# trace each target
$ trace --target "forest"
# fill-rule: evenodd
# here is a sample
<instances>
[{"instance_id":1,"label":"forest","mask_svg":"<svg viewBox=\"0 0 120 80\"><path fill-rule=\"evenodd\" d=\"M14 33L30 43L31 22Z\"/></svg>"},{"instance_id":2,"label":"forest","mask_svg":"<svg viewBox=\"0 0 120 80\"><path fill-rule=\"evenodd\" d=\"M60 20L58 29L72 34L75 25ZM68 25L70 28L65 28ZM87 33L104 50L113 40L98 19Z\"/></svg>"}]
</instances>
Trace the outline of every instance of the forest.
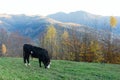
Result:
<instances>
[{"instance_id":1,"label":"forest","mask_svg":"<svg viewBox=\"0 0 120 80\"><path fill-rule=\"evenodd\" d=\"M7 30L1 28L0 31L0 56L3 57L22 57L23 55L23 44L27 43L41 47L47 49L49 53L51 59L64 60L78 61L87 62L94 62L105 63L109 63L120 64L120 38L114 38L115 35L112 32L114 27L115 28L117 24L117 19L113 16L111 16L110 19L110 24L109 28L105 29L106 34L101 35L106 37L103 37L105 38L100 40L98 37L99 35L94 33L92 34L89 33L88 34L87 29L82 33L76 30L78 29L73 27L70 29L65 29L61 31L52 25L49 25L45 32L41 33L37 38L37 40L33 40L30 38L26 36L21 35L20 33L16 31L10 33L6 31Z\"/></svg>"}]
</instances>

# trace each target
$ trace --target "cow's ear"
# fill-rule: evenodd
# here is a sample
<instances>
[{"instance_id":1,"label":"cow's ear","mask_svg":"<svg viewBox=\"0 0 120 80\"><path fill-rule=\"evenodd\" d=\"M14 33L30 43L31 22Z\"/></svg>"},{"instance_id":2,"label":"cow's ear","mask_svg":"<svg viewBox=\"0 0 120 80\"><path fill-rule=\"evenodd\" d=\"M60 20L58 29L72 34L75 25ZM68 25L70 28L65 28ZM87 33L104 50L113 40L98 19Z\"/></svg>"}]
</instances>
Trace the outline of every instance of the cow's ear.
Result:
<instances>
[{"instance_id":1,"label":"cow's ear","mask_svg":"<svg viewBox=\"0 0 120 80\"><path fill-rule=\"evenodd\" d=\"M33 51L31 51L31 54L33 54Z\"/></svg>"}]
</instances>

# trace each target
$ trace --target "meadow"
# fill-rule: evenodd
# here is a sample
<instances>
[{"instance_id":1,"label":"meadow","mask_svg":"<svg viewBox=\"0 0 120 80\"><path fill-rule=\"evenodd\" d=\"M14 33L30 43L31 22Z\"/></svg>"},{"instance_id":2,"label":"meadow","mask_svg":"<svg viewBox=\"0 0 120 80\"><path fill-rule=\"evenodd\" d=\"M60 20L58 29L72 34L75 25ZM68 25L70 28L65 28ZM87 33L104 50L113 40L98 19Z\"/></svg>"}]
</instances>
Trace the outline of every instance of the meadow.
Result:
<instances>
[{"instance_id":1,"label":"meadow","mask_svg":"<svg viewBox=\"0 0 120 80\"><path fill-rule=\"evenodd\" d=\"M79 62L70 61L62 60L52 60L51 68L49 69L45 69L43 65L42 66L41 68L39 67L38 60L36 59L29 61L31 62L31 66L27 66L27 68L23 63L23 59L21 58L2 57L0 59L0 80L120 80L120 65L116 64L107 64L95 63Z\"/></svg>"}]
</instances>

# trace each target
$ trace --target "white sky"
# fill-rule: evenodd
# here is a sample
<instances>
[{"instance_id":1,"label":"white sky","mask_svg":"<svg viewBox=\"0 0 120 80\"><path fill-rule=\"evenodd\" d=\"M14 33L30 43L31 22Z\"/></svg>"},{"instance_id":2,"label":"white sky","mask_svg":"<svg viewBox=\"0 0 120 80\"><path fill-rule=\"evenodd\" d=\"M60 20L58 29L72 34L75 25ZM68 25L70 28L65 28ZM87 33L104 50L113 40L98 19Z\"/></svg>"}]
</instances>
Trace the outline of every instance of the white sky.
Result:
<instances>
[{"instance_id":1,"label":"white sky","mask_svg":"<svg viewBox=\"0 0 120 80\"><path fill-rule=\"evenodd\" d=\"M46 16L46 15L58 12L64 12L68 13L70 12L79 11L81 10L89 12L95 14L107 16L105 15L110 16L110 15L115 16L120 16L120 0L0 0L0 15L1 13L14 14L23 14L34 15L38 14L36 15L41 15Z\"/></svg>"}]
</instances>

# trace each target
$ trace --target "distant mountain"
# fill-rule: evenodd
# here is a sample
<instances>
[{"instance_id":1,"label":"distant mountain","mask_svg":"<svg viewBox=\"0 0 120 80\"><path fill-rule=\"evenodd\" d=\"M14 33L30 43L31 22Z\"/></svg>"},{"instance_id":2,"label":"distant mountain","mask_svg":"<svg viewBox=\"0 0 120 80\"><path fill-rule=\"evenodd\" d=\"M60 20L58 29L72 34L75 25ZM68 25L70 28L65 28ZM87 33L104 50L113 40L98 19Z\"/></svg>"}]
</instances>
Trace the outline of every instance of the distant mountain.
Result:
<instances>
[{"instance_id":1,"label":"distant mountain","mask_svg":"<svg viewBox=\"0 0 120 80\"><path fill-rule=\"evenodd\" d=\"M78 28L75 30L79 29L79 33L81 30L81 32L85 30L85 28L89 30L87 31L91 31L93 29L86 26L78 24L72 23L63 23L59 21L53 20L53 19L41 16L35 16L19 15L14 15L0 14L0 28L3 28L10 33L10 32L14 32L16 31L23 35L24 36L31 37L29 38L34 38L34 39L46 31L48 26L52 25L55 26L55 27L59 33L62 33L66 28L66 30L70 29L69 30L73 28L71 27L76 28Z\"/></svg>"},{"instance_id":2,"label":"distant mountain","mask_svg":"<svg viewBox=\"0 0 120 80\"><path fill-rule=\"evenodd\" d=\"M70 33L71 33L73 29L74 29L76 33L80 35L84 35L84 33L86 33L95 37L98 39L102 39L106 37L105 36L106 32L103 30L97 30L99 29L92 27L94 26L87 26L91 24L91 25L95 25L97 24L92 24L90 22L94 21L95 23L94 18L95 20L97 16L92 15L84 12L76 12L78 13L82 13L80 14L82 15L78 15L82 18L83 18L83 23L82 24L78 23L78 24L76 23L78 22L74 23L71 21L70 21L66 22L68 21L63 22L55 20L51 18L40 16L29 16L21 14L22 15L12 15L4 14L0 14L0 28L4 28L4 29L9 32L7 33L16 32L16 31L19 32L21 35L29 37L34 40L37 39L38 36L42 35L46 32L48 27L51 25L52 25L57 29L57 33L60 34L62 34L64 30L66 30ZM75 13L71 13L71 15L73 14L77 16L77 14ZM87 20L87 16L91 19L91 20ZM64 13L60 13L60 15L65 15ZM62 17L68 17L66 16L70 14L65 14L67 15ZM74 20L76 18L72 17L75 18L72 20L75 21L77 21L77 20ZM78 21L79 22L80 19L82 21L81 19L78 18ZM89 22L84 22L86 21L91 21ZM81 16L86 16L86 18L84 17ZM69 18L68 18L69 20L72 16ZM102 17L100 16L99 16L97 17ZM88 25L85 24L89 23L88 24ZM100 26L103 24L99 25Z\"/></svg>"},{"instance_id":3,"label":"distant mountain","mask_svg":"<svg viewBox=\"0 0 120 80\"><path fill-rule=\"evenodd\" d=\"M60 12L46 16L48 17L62 22L69 22L85 25L91 27L95 29L100 29L104 30L109 29L110 25L109 23L110 17L111 16L104 16L96 15L82 11L75 11L77 12L72 12L67 14L62 12ZM118 23L116 27L116 28L113 29L113 31L115 34L119 34L120 36L120 23ZM116 16L118 22L120 22L120 17Z\"/></svg>"}]
</instances>

